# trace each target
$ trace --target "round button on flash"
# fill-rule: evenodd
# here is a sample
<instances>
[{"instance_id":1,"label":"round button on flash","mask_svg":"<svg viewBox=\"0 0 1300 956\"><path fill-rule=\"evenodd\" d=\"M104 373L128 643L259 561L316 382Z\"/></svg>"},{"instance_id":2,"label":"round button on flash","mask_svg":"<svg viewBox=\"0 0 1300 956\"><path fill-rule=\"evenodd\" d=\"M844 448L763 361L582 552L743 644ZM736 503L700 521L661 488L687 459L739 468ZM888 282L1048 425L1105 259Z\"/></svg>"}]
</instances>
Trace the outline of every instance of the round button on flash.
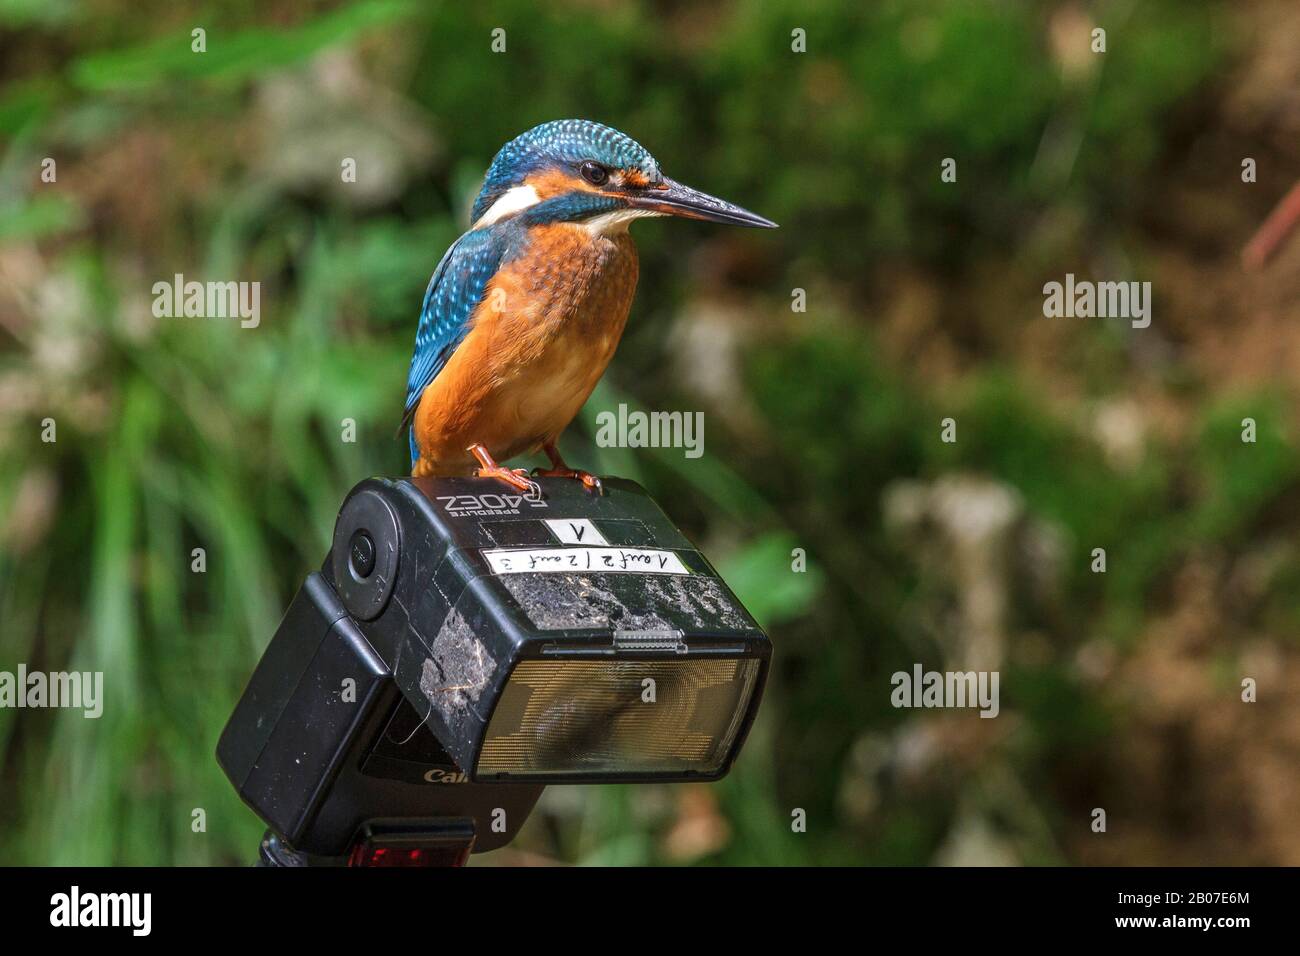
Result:
<instances>
[{"instance_id":1,"label":"round button on flash","mask_svg":"<svg viewBox=\"0 0 1300 956\"><path fill-rule=\"evenodd\" d=\"M376 562L376 549L372 538L364 529L358 529L352 535L349 544L349 555L351 569L358 579L367 579L374 570Z\"/></svg>"}]
</instances>

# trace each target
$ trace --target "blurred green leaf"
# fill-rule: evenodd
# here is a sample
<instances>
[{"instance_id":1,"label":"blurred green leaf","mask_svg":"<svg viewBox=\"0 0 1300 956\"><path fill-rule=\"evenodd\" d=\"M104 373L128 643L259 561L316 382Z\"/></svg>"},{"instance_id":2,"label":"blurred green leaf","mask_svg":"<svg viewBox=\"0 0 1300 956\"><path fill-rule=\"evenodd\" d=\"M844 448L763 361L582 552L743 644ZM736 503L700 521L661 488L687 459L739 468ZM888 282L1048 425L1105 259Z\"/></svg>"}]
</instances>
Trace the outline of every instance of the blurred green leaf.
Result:
<instances>
[{"instance_id":1,"label":"blurred green leaf","mask_svg":"<svg viewBox=\"0 0 1300 956\"><path fill-rule=\"evenodd\" d=\"M793 550L798 546L793 535L786 532L772 532L759 537L740 550L718 562L721 575L762 627L767 628L802 614L816 597L821 585L821 573L814 564L799 572L793 570Z\"/></svg>"},{"instance_id":2,"label":"blurred green leaf","mask_svg":"<svg viewBox=\"0 0 1300 956\"><path fill-rule=\"evenodd\" d=\"M0 240L37 239L77 229L83 224L83 216L75 200L64 194L37 195L28 201L13 205L0 205Z\"/></svg>"},{"instance_id":3,"label":"blurred green leaf","mask_svg":"<svg viewBox=\"0 0 1300 956\"><path fill-rule=\"evenodd\" d=\"M192 51L192 34L183 34L122 50L90 54L74 62L70 73L74 82L88 92L147 90L173 83L207 78L235 81L299 62L327 47L350 40L361 33L411 15L417 7L407 0L364 0L323 15L296 28L278 30L255 28L226 32L218 25L197 24L206 30L205 52Z\"/></svg>"}]
</instances>

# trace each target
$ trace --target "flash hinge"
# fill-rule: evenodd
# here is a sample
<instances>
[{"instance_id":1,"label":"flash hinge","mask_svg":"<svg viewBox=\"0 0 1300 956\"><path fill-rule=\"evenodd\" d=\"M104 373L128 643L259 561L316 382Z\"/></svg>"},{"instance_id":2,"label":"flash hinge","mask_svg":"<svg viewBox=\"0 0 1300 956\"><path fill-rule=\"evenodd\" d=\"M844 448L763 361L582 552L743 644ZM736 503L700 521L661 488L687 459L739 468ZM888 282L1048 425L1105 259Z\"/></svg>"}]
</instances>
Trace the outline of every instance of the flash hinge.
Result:
<instances>
[{"instance_id":1,"label":"flash hinge","mask_svg":"<svg viewBox=\"0 0 1300 956\"><path fill-rule=\"evenodd\" d=\"M676 629L648 629L632 631L614 631L613 644L615 650L628 651L663 651L684 654L688 652L688 646L683 640L683 632Z\"/></svg>"}]
</instances>

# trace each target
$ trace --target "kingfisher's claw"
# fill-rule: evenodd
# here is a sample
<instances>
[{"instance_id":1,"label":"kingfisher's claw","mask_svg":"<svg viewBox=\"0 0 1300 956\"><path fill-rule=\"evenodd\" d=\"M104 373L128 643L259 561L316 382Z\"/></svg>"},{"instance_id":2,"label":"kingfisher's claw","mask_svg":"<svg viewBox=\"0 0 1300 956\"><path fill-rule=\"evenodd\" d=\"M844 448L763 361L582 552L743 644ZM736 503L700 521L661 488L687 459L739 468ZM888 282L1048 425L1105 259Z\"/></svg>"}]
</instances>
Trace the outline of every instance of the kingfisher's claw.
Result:
<instances>
[{"instance_id":1,"label":"kingfisher's claw","mask_svg":"<svg viewBox=\"0 0 1300 956\"><path fill-rule=\"evenodd\" d=\"M529 478L526 468L510 469L499 465L483 445L477 443L466 449L478 462L480 466L475 472L475 477L493 478L504 482L524 494L526 500L539 501L543 498L540 485Z\"/></svg>"},{"instance_id":2,"label":"kingfisher's claw","mask_svg":"<svg viewBox=\"0 0 1300 956\"><path fill-rule=\"evenodd\" d=\"M583 471L566 467L546 469L539 468L533 468L532 475L536 477L556 477L580 480L584 487L599 494L603 494L603 484L599 476Z\"/></svg>"},{"instance_id":3,"label":"kingfisher's claw","mask_svg":"<svg viewBox=\"0 0 1300 956\"><path fill-rule=\"evenodd\" d=\"M525 469L511 469L500 466L480 467L475 473L475 477L496 479L504 482L522 493L531 501L541 500L542 493L540 485L528 477Z\"/></svg>"}]
</instances>

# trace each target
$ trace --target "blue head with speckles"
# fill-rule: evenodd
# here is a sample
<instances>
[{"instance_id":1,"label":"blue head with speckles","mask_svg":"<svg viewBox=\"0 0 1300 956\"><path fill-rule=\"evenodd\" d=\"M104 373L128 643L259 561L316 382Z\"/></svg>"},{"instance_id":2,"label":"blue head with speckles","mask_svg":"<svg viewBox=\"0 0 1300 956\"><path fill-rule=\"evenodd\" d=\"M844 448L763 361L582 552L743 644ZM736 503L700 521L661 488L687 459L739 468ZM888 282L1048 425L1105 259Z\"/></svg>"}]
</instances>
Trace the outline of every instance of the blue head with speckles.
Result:
<instances>
[{"instance_id":1,"label":"blue head with speckles","mask_svg":"<svg viewBox=\"0 0 1300 956\"><path fill-rule=\"evenodd\" d=\"M533 128L507 143L494 158L473 208L472 222L484 226L527 210L533 222L584 220L614 212L620 217L642 215L675 215L733 224L770 227L775 224L724 201L681 185L662 175L657 162L643 146L616 129L587 120L573 119L549 122Z\"/></svg>"},{"instance_id":2,"label":"blue head with speckles","mask_svg":"<svg viewBox=\"0 0 1300 956\"><path fill-rule=\"evenodd\" d=\"M656 161L645 148L630 137L613 128L587 120L571 119L549 122L536 126L507 143L497 154L488 171L484 185L473 207L472 220L477 221L505 192L547 172L581 177L584 164L593 163L607 170L630 171L633 177L639 171L646 184L658 183L662 178Z\"/></svg>"}]
</instances>

